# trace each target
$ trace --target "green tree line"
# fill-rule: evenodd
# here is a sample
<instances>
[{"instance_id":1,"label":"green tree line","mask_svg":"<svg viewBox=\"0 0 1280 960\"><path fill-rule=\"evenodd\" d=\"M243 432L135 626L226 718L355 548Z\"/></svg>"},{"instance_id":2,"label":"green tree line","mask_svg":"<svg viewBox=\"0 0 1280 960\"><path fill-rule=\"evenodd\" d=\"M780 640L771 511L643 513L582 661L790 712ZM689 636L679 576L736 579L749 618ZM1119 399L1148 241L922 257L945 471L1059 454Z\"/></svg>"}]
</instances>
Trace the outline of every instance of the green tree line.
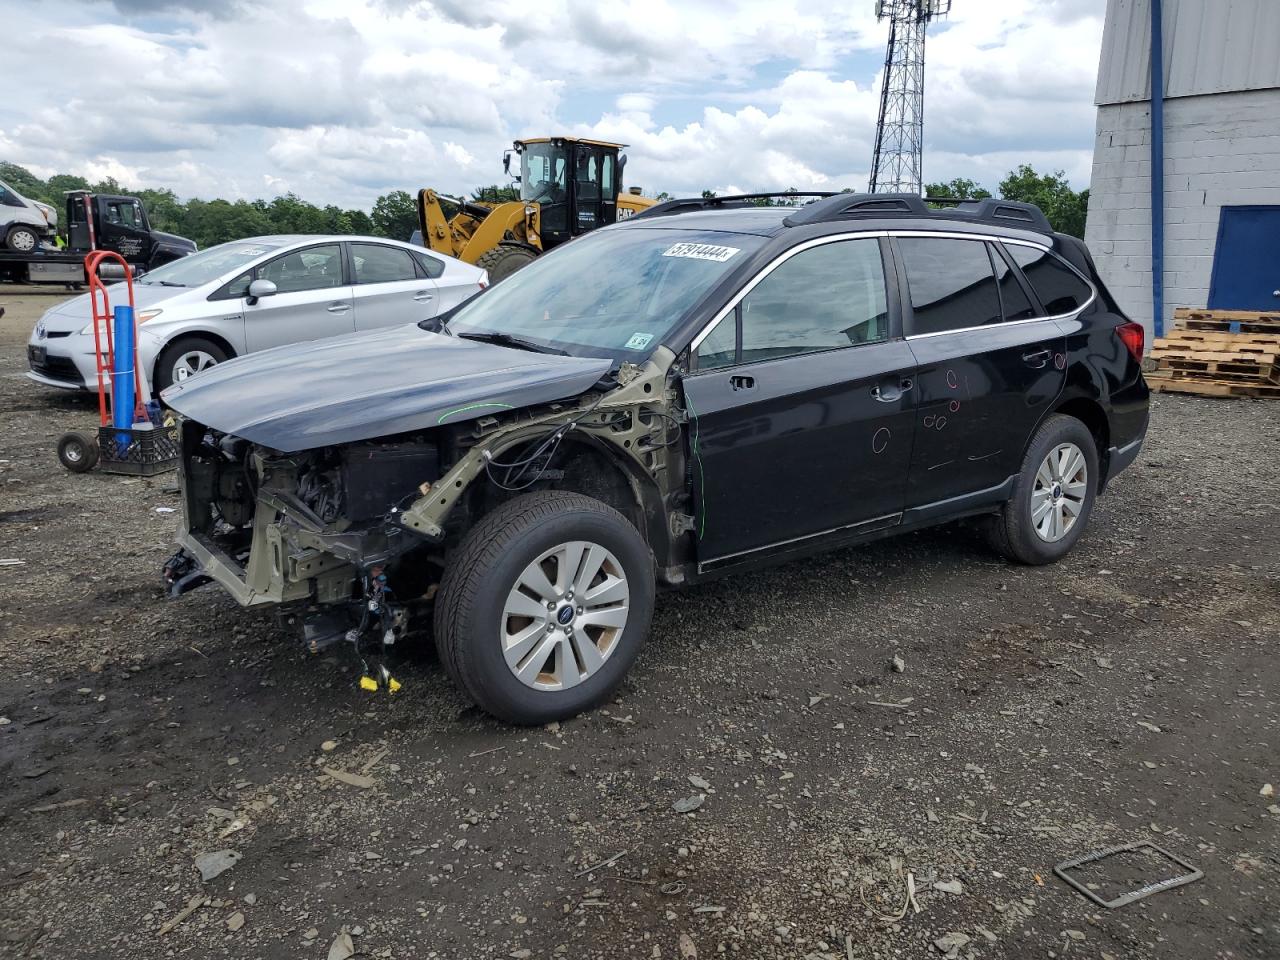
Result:
<instances>
[{"instance_id":1,"label":"green tree line","mask_svg":"<svg viewBox=\"0 0 1280 960\"><path fill-rule=\"evenodd\" d=\"M998 185L999 198L1036 204L1044 213L1055 231L1083 238L1087 213L1089 190L1073 191L1063 170L1041 175L1029 165L1023 164L1008 174ZM951 180L926 184L923 195L927 198L952 199L982 199L994 196L989 190L969 178L956 178ZM785 192L796 196L754 200L760 206L793 206L811 197L792 187ZM702 190L702 198L711 199L718 195L714 190ZM670 194L664 192L657 195L659 201L672 199ZM844 188L843 193L856 192L851 188ZM929 204L938 208L944 204Z\"/></svg>"},{"instance_id":2,"label":"green tree line","mask_svg":"<svg viewBox=\"0 0 1280 960\"><path fill-rule=\"evenodd\" d=\"M998 185L1000 199L1032 203L1040 208L1056 231L1081 238L1084 236L1089 194L1089 190L1074 191L1067 180L1065 172L1061 170L1048 174L1040 174L1029 165L1022 164L1008 174ZM980 199L992 197L992 193L971 179L957 178L950 181L926 184L925 197L959 199Z\"/></svg>"},{"instance_id":3,"label":"green tree line","mask_svg":"<svg viewBox=\"0 0 1280 960\"><path fill-rule=\"evenodd\" d=\"M416 199L401 189L379 196L369 212L330 205L317 206L289 193L271 200L179 199L172 191L123 186L110 178L95 184L75 175L57 174L44 181L17 164L0 162L0 177L26 197L48 203L59 211L60 225L65 219L65 191L81 189L138 196L144 203L152 228L188 237L202 248L235 239L271 234L314 233L373 235L405 240L418 228ZM1089 190L1075 192L1061 170L1043 175L1024 163L998 184L1000 198L1038 204L1056 230L1083 238ZM963 199L991 197L992 193L969 178L926 184L925 196ZM473 189L471 199L490 202L518 199L518 193L513 187L494 184ZM807 198L798 192L795 200L786 197L759 201L763 204L793 205ZM656 199L671 199L671 195L663 191ZM704 190L703 197L715 197L714 191Z\"/></svg>"},{"instance_id":4,"label":"green tree line","mask_svg":"<svg viewBox=\"0 0 1280 960\"><path fill-rule=\"evenodd\" d=\"M245 237L275 234L362 234L407 240L417 227L416 201L407 191L397 190L378 197L371 211L341 208L335 205L318 206L289 193L270 200L180 199L169 189L158 190L120 184L111 178L93 184L82 177L60 173L44 181L16 163L0 163L0 177L25 197L47 203L59 211L59 225L65 227L65 191L87 189L95 192L136 196L142 200L152 228L190 238L202 248Z\"/></svg>"}]
</instances>

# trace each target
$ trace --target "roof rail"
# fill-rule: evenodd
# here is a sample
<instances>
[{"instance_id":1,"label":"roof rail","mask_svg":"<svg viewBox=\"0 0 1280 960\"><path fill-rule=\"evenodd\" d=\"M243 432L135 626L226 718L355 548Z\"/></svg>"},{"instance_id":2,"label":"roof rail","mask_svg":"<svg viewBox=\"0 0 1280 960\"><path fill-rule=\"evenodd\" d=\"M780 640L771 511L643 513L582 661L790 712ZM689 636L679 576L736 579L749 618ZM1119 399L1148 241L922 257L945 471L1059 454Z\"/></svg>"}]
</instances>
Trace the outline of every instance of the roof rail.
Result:
<instances>
[{"instance_id":1,"label":"roof rail","mask_svg":"<svg viewBox=\"0 0 1280 960\"><path fill-rule=\"evenodd\" d=\"M865 194L844 193L833 195L800 209L785 220L786 225L793 226L841 219L845 217L899 215L903 214L927 216L930 212L919 195L903 193Z\"/></svg>"},{"instance_id":2,"label":"roof rail","mask_svg":"<svg viewBox=\"0 0 1280 960\"><path fill-rule=\"evenodd\" d=\"M1002 223L1011 226L1017 226L1042 232L1053 233L1053 228L1045 215L1036 204L992 198L986 198L978 200L959 200L951 213L983 221Z\"/></svg>"},{"instance_id":3,"label":"roof rail","mask_svg":"<svg viewBox=\"0 0 1280 960\"><path fill-rule=\"evenodd\" d=\"M712 209L741 208L755 205L752 201L764 199L812 197L827 198L835 195L831 192L819 191L782 191L693 198L679 198L663 202L641 211L628 219L633 220L645 217L659 217Z\"/></svg>"},{"instance_id":4,"label":"roof rail","mask_svg":"<svg viewBox=\"0 0 1280 960\"><path fill-rule=\"evenodd\" d=\"M890 193L872 194L786 191L781 192L743 194L719 197L676 199L655 205L629 218L672 216L689 212L712 209L741 208L753 205L753 201L771 198L820 197L798 207L782 221L788 227L855 218L923 217L988 223L1052 234L1054 230L1044 213L1034 204L993 198L975 199L933 197L924 198L912 193ZM931 208L928 204L945 207L941 209Z\"/></svg>"}]
</instances>

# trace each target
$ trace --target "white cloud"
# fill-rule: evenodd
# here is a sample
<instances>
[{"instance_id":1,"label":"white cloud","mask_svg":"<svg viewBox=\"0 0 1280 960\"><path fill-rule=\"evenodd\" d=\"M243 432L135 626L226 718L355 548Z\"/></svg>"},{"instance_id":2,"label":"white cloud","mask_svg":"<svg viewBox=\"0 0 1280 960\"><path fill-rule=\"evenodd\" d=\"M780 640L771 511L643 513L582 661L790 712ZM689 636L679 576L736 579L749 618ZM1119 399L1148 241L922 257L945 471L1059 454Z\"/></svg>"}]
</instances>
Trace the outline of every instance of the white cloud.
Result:
<instances>
[{"instance_id":1,"label":"white cloud","mask_svg":"<svg viewBox=\"0 0 1280 960\"><path fill-rule=\"evenodd\" d=\"M877 107L877 72L887 28L875 23L870 0L742 0L728 12L719 0L552 0L536 6L514 0L280 0L162 3L158 0L44 0L39 4L0 0L8 33L26 38L0 62L0 85L24 94L0 100L0 156L42 173L111 171L121 182L171 188L181 195L254 196L292 190L315 202L368 207L379 193L428 185L454 192L501 180L500 154L515 136L575 132L629 143L628 181L655 191L865 187ZM1001 4L959 3L950 21L929 35L925 177L972 176L992 186L1018 161L1063 168L1081 185L1087 181L1094 112L1091 104L1104 0L1006 0ZM65 69L48 70L50 49Z\"/></svg>"}]
</instances>

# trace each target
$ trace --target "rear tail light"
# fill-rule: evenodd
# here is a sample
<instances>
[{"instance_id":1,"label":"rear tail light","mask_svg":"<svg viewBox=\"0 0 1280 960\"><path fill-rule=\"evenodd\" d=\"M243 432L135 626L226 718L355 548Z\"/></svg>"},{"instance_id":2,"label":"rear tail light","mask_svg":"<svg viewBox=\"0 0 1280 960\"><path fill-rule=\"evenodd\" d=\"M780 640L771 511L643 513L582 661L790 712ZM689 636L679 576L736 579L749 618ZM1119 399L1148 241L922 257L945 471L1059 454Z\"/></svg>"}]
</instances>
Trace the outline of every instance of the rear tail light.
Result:
<instances>
[{"instance_id":1,"label":"rear tail light","mask_svg":"<svg viewBox=\"0 0 1280 960\"><path fill-rule=\"evenodd\" d=\"M1130 322L1119 325L1116 329L1116 333L1135 360L1141 362L1143 358L1145 346L1145 331L1141 324Z\"/></svg>"}]
</instances>

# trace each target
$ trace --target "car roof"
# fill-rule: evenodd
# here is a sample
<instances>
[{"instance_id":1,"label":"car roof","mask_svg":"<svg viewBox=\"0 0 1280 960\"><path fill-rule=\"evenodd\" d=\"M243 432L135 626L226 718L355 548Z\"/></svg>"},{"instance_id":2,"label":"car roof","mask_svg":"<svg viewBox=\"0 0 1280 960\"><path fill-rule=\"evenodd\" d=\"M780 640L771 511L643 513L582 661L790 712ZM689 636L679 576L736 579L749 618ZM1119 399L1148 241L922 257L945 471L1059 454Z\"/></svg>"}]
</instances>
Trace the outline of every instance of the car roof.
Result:
<instances>
[{"instance_id":1,"label":"car roof","mask_svg":"<svg viewBox=\"0 0 1280 960\"><path fill-rule=\"evenodd\" d=\"M820 198L800 205L758 206L759 201L794 196L790 194L766 193L667 200L640 212L623 222L632 229L665 223L672 226L755 234L772 238L794 229L802 236L835 232L902 231L947 232L981 234L1056 246L1058 237L1044 213L1034 204L996 198L949 200L931 203L915 193L856 194L850 193L813 194Z\"/></svg>"},{"instance_id":2,"label":"car roof","mask_svg":"<svg viewBox=\"0 0 1280 960\"><path fill-rule=\"evenodd\" d=\"M390 238L364 235L334 234L278 234L247 237L231 242L252 243L269 243L282 246L311 242L334 242L345 241L381 243L389 243L404 246L414 246L403 241Z\"/></svg>"},{"instance_id":3,"label":"car roof","mask_svg":"<svg viewBox=\"0 0 1280 960\"><path fill-rule=\"evenodd\" d=\"M664 217L624 220L618 225L629 229L656 229L710 231L755 235L771 238L793 229L799 230L806 226L820 227L820 232L869 232L873 231L967 233L1023 240L1043 246L1051 245L1052 238L1040 232L978 220L959 214L949 218L944 211L937 211L929 216L862 217L815 222L811 225L790 225L785 222L790 215L796 213L797 207L756 207L752 206L687 212Z\"/></svg>"},{"instance_id":4,"label":"car roof","mask_svg":"<svg viewBox=\"0 0 1280 960\"><path fill-rule=\"evenodd\" d=\"M709 230L772 237L785 229L783 221L789 214L795 212L795 207L767 207L759 206L697 211L683 213L677 216L626 220L621 223L629 229L668 229Z\"/></svg>"}]
</instances>

